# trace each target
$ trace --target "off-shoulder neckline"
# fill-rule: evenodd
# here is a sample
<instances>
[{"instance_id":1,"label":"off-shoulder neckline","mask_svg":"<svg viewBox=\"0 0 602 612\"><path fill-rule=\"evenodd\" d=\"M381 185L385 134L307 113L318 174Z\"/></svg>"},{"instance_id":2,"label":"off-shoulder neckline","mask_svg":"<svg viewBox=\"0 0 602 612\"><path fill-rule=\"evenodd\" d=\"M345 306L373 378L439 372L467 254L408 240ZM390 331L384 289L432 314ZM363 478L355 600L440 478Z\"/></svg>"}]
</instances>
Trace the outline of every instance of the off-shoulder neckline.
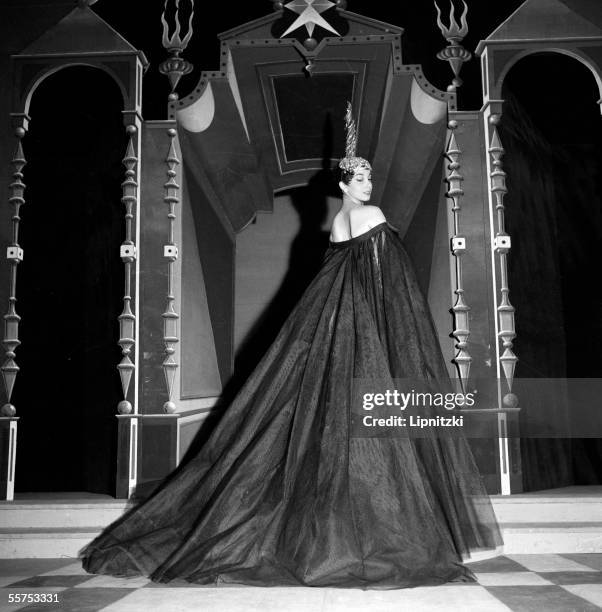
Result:
<instances>
[{"instance_id":1,"label":"off-shoulder neckline","mask_svg":"<svg viewBox=\"0 0 602 612\"><path fill-rule=\"evenodd\" d=\"M338 241L334 242L330 240L329 243L332 248L342 248L350 245L370 237L385 227L389 225L387 220L376 225L365 232L349 239L342 241Z\"/></svg>"}]
</instances>

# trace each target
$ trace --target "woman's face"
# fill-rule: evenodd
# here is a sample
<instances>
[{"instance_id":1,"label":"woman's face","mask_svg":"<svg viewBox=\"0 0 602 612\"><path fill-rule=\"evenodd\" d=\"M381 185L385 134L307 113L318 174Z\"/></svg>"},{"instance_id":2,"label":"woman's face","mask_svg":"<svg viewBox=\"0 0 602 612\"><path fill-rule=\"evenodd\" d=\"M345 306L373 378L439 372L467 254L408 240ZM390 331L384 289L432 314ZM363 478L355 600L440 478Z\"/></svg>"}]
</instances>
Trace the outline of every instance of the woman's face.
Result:
<instances>
[{"instance_id":1,"label":"woman's face","mask_svg":"<svg viewBox=\"0 0 602 612\"><path fill-rule=\"evenodd\" d=\"M345 194L353 201L357 203L364 203L369 201L371 197L372 187L372 178L370 169L360 167L354 172L353 176L348 184L341 182L340 185L343 192Z\"/></svg>"}]
</instances>

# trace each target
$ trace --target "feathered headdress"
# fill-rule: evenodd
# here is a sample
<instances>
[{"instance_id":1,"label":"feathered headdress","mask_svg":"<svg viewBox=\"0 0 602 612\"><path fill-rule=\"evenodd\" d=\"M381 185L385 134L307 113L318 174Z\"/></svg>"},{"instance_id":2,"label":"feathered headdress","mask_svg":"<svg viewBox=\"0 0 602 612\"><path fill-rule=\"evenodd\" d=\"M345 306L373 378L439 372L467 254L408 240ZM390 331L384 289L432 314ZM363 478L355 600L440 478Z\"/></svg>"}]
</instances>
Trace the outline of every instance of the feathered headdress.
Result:
<instances>
[{"instance_id":1,"label":"feathered headdress","mask_svg":"<svg viewBox=\"0 0 602 612\"><path fill-rule=\"evenodd\" d=\"M339 161L339 168L346 172L353 173L358 167L366 168L370 170L371 166L369 162L363 158L357 156L357 131L355 122L353 116L351 103L348 100L345 118L346 138L346 142L345 157Z\"/></svg>"}]
</instances>

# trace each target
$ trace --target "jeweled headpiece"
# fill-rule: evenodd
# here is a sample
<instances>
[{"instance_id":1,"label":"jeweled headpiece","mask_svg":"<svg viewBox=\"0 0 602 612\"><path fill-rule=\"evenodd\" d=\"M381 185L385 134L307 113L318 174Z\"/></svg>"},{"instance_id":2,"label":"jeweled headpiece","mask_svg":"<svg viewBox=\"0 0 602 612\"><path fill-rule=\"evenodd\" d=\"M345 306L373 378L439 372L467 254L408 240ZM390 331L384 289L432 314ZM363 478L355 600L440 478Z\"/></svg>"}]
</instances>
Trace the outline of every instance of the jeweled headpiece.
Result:
<instances>
[{"instance_id":1,"label":"jeweled headpiece","mask_svg":"<svg viewBox=\"0 0 602 612\"><path fill-rule=\"evenodd\" d=\"M344 171L350 173L354 173L359 167L371 170L371 164L365 159L357 156L357 131L355 121L353 117L351 104L348 100L345 118L346 138L346 144L345 157L339 161L339 168Z\"/></svg>"}]
</instances>

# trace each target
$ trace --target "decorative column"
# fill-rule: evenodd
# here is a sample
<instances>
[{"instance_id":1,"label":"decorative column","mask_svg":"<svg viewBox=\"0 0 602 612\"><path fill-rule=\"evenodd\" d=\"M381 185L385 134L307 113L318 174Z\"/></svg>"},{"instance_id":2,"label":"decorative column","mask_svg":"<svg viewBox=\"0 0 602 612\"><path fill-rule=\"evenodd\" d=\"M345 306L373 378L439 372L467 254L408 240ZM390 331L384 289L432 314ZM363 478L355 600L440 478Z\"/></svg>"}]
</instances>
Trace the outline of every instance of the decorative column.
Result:
<instances>
[{"instance_id":1,"label":"decorative column","mask_svg":"<svg viewBox=\"0 0 602 612\"><path fill-rule=\"evenodd\" d=\"M118 317L119 322L120 338L118 343L122 351L122 359L117 367L120 375L123 395L123 400L118 403L118 413L124 415L132 413L132 403L127 399L132 375L135 369L135 365L131 359L132 351L136 341L135 334L135 328L136 318L131 308L132 267L135 263L137 255L136 246L133 240L132 232L133 210L137 202L137 194L138 190L137 173L138 159L136 153L135 141L137 130L136 125L128 125L126 129L128 136L128 144L123 163L125 167L125 179L122 184L122 196L121 200L125 207L125 216L126 234L125 239L120 248L120 256L124 264L124 270L125 283L122 314Z\"/></svg>"},{"instance_id":2,"label":"decorative column","mask_svg":"<svg viewBox=\"0 0 602 612\"><path fill-rule=\"evenodd\" d=\"M125 208L125 238L120 247L120 256L124 266L124 286L123 309L118 318L120 336L118 341L122 354L121 360L117 367L120 376L123 398L118 404L117 409L119 422L118 429L118 446L116 495L120 498L126 498L132 496L137 484L138 426L138 411L136 382L132 385L132 377L136 378L136 362L137 322L135 311L132 307L136 302L135 293L137 285L137 249L136 244L137 234L133 221L138 218L139 184L138 180L139 166L139 120L134 113L125 113L128 141L123 162L125 169L125 178L122 184L122 202Z\"/></svg>"},{"instance_id":3,"label":"decorative column","mask_svg":"<svg viewBox=\"0 0 602 612\"><path fill-rule=\"evenodd\" d=\"M26 163L22 145L22 140L26 133L26 128L29 117L25 115L13 116L18 122L15 132L17 144L11 164L13 168L12 181L9 187L9 203L13 207L12 224L12 242L7 248L6 258L10 263L10 278L8 311L4 318L4 334L3 345L6 351L5 360L0 368L8 401L1 408L1 425L0 458L4 465L0 478L0 499L12 500L14 496L14 486L17 438L17 423L16 408L11 402L15 382L19 367L15 360L17 347L21 344L18 337L20 317L16 311L16 288L18 264L23 260L23 249L19 246L20 208L25 202L24 194L23 169Z\"/></svg>"},{"instance_id":4,"label":"decorative column","mask_svg":"<svg viewBox=\"0 0 602 612\"><path fill-rule=\"evenodd\" d=\"M509 300L508 270L507 256L511 248L511 240L505 229L505 213L504 198L507 192L506 177L501 159L504 154L504 150L497 131L497 125L500 119L499 115L491 115L490 120L492 127L492 136L489 151L491 167L490 175L491 183L491 190L496 212L496 222L495 235L493 239L493 248L498 257L499 263L501 300L497 309L498 317L498 337L503 343L503 354L498 358L508 389L502 400L504 406L513 408L518 405L518 398L512 392L512 386L516 364L518 360L513 351L513 340L516 336L514 314L515 310Z\"/></svg>"},{"instance_id":5,"label":"decorative column","mask_svg":"<svg viewBox=\"0 0 602 612\"><path fill-rule=\"evenodd\" d=\"M466 303L464 298L462 258L466 251L466 239L460 232L460 222L461 200L464 193L461 187L464 178L460 173L460 160L462 153L458 146L455 133L459 123L452 119L448 125L451 131L451 135L446 153L446 156L450 162L448 166L449 172L446 181L449 186L447 196L452 202L453 228L453 234L451 238L451 250L455 258L455 286L456 301L452 309L454 316L454 327L453 336L456 340L456 347L458 351L453 361L457 367L463 391L466 392L466 387L468 380L472 358L467 349L470 331L469 326L469 314L470 308Z\"/></svg>"},{"instance_id":6,"label":"decorative column","mask_svg":"<svg viewBox=\"0 0 602 612\"><path fill-rule=\"evenodd\" d=\"M176 131L173 127L167 130L170 141L169 151L166 160L168 180L165 184L165 190L164 201L168 208L168 241L163 250L163 255L167 263L167 300L166 311L162 314L163 320L164 339L166 357L162 364L166 382L168 399L163 406L164 412L171 414L175 412L176 406L172 399L176 372L178 368L178 364L175 358L176 346L179 341L178 332L178 322L179 316L175 310L174 279L174 264L178 257L178 248L174 241L174 229L176 216L175 207L179 202L179 186L176 180L177 174L177 168L180 162L176 154L175 145Z\"/></svg>"},{"instance_id":7,"label":"decorative column","mask_svg":"<svg viewBox=\"0 0 602 612\"><path fill-rule=\"evenodd\" d=\"M511 240L505 229L505 214L504 199L507 192L506 177L501 159L504 154L497 127L500 121L502 100L490 100L486 107L484 115L488 145L487 163L490 181L489 198L489 220L491 240L491 263L493 287L493 302L497 315L495 322L495 340L497 399L497 435L500 482L500 492L505 495L522 491L522 477L520 463L520 448L518 434L518 398L512 391L515 367L518 360L513 351L513 341L516 335L514 317L514 309L509 300L508 266L507 257L511 247Z\"/></svg>"}]
</instances>

